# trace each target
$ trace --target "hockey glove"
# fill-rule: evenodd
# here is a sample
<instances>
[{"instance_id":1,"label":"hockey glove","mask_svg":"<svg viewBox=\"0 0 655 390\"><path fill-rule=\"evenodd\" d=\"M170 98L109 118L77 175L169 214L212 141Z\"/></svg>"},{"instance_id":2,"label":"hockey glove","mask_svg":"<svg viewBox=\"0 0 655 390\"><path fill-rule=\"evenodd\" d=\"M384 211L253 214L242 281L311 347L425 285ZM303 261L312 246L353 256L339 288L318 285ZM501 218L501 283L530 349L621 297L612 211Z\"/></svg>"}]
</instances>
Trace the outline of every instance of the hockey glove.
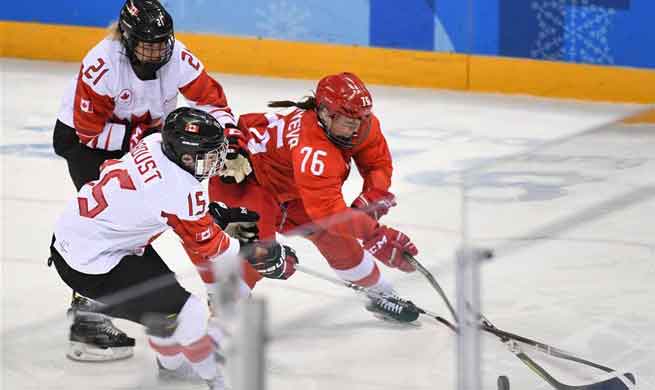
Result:
<instances>
[{"instance_id":1,"label":"hockey glove","mask_svg":"<svg viewBox=\"0 0 655 390\"><path fill-rule=\"evenodd\" d=\"M209 212L218 226L229 235L239 240L242 244L252 242L258 239L259 230L257 226L257 221L259 221L259 214L244 207L229 208L224 204L220 202L211 202L209 205Z\"/></svg>"},{"instance_id":2,"label":"hockey glove","mask_svg":"<svg viewBox=\"0 0 655 390\"><path fill-rule=\"evenodd\" d=\"M259 242L247 245L241 249L241 254L263 277L275 279L281 279L285 280L292 276L296 270L295 265L299 263L296 253L291 247L274 242L264 243Z\"/></svg>"},{"instance_id":3,"label":"hockey glove","mask_svg":"<svg viewBox=\"0 0 655 390\"><path fill-rule=\"evenodd\" d=\"M417 269L405 259L405 252L415 257L418 253L418 250L407 235L394 229L381 225L379 225L372 236L363 242L363 247L367 250L379 260L386 265L393 268L397 268L404 272L412 272Z\"/></svg>"},{"instance_id":4,"label":"hockey glove","mask_svg":"<svg viewBox=\"0 0 655 390\"><path fill-rule=\"evenodd\" d=\"M373 188L360 194L352 203L351 207L359 209L363 211L376 220L378 220L383 216L387 214L390 208L397 205L394 194L384 190Z\"/></svg>"},{"instance_id":5,"label":"hockey glove","mask_svg":"<svg viewBox=\"0 0 655 390\"><path fill-rule=\"evenodd\" d=\"M241 130L230 124L225 127L225 134L228 140L228 147L224 165L219 173L221 181L229 184L240 183L253 171L247 153L247 141L245 136Z\"/></svg>"}]
</instances>

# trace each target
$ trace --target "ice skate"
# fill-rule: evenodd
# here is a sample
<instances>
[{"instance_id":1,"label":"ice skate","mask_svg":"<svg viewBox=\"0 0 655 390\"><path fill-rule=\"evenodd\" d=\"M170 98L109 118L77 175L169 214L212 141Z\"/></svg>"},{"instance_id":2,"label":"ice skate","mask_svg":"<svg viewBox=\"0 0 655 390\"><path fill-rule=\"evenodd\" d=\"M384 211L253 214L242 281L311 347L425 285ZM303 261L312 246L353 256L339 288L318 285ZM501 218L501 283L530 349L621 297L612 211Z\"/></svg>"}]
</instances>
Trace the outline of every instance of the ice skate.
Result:
<instances>
[{"instance_id":1,"label":"ice skate","mask_svg":"<svg viewBox=\"0 0 655 390\"><path fill-rule=\"evenodd\" d=\"M163 382L173 382L177 381L188 382L202 382L202 378L194 371L192 366L187 362L185 362L175 369L169 369L165 368L157 357L156 361L158 368L158 379Z\"/></svg>"},{"instance_id":2,"label":"ice skate","mask_svg":"<svg viewBox=\"0 0 655 390\"><path fill-rule=\"evenodd\" d=\"M209 380L206 381L208 386L209 390L228 390L227 386L226 388L225 378L220 368L219 367L218 374L213 379Z\"/></svg>"},{"instance_id":3,"label":"ice skate","mask_svg":"<svg viewBox=\"0 0 655 390\"><path fill-rule=\"evenodd\" d=\"M73 301L68 313L73 319L69 335L69 349L66 356L73 360L94 362L118 360L132 357L134 350L135 340L114 326L110 319L104 315L97 312L99 305L81 296L74 296Z\"/></svg>"},{"instance_id":4,"label":"ice skate","mask_svg":"<svg viewBox=\"0 0 655 390\"><path fill-rule=\"evenodd\" d=\"M411 301L402 299L395 295L375 295L371 294L369 297L369 301L366 306L366 309L373 313L377 317L386 320L406 324L416 324L415 322L418 318L420 313L416 307Z\"/></svg>"}]
</instances>

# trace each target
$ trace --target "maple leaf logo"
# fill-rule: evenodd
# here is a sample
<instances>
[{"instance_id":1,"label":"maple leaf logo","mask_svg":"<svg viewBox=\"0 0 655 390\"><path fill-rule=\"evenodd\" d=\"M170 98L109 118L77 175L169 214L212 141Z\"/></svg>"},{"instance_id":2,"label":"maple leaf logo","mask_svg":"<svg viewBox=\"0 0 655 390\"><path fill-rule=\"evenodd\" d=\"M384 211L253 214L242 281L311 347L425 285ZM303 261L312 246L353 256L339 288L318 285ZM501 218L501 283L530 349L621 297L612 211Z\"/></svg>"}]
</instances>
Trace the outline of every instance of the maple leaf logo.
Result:
<instances>
[{"instance_id":1,"label":"maple leaf logo","mask_svg":"<svg viewBox=\"0 0 655 390\"><path fill-rule=\"evenodd\" d=\"M119 94L119 101L121 104L128 105L132 102L132 97L133 95L130 89L123 89Z\"/></svg>"},{"instance_id":2,"label":"maple leaf logo","mask_svg":"<svg viewBox=\"0 0 655 390\"><path fill-rule=\"evenodd\" d=\"M196 124L188 123L187 125L186 123L185 130L188 132L195 133L199 133L200 129L198 125Z\"/></svg>"}]
</instances>

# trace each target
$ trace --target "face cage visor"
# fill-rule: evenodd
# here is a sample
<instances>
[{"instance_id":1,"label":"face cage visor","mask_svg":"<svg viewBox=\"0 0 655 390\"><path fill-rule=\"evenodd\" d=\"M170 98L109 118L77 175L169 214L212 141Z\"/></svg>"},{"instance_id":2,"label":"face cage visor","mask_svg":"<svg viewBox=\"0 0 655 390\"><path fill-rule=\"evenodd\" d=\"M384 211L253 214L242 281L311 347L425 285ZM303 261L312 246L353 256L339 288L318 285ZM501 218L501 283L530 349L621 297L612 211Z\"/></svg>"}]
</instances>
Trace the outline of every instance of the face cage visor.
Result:
<instances>
[{"instance_id":1,"label":"face cage visor","mask_svg":"<svg viewBox=\"0 0 655 390\"><path fill-rule=\"evenodd\" d=\"M370 114L362 118L358 118L339 112L332 112L334 113L329 113L330 123L329 127L323 124L327 135L330 140L338 146L345 149L350 149L362 142L366 137L370 130Z\"/></svg>"},{"instance_id":2,"label":"face cage visor","mask_svg":"<svg viewBox=\"0 0 655 390\"><path fill-rule=\"evenodd\" d=\"M183 156L182 162L191 168L191 173L200 181L216 176L223 167L227 151L227 147L226 143L222 143L219 147L208 152L196 154L195 161L186 161ZM188 155L189 160L193 160L192 156Z\"/></svg>"},{"instance_id":3,"label":"face cage visor","mask_svg":"<svg viewBox=\"0 0 655 390\"><path fill-rule=\"evenodd\" d=\"M152 42L148 42L137 40L134 41L133 55L136 60L143 64L164 65L171 59L173 52L175 39L172 33L169 37L163 40Z\"/></svg>"}]
</instances>

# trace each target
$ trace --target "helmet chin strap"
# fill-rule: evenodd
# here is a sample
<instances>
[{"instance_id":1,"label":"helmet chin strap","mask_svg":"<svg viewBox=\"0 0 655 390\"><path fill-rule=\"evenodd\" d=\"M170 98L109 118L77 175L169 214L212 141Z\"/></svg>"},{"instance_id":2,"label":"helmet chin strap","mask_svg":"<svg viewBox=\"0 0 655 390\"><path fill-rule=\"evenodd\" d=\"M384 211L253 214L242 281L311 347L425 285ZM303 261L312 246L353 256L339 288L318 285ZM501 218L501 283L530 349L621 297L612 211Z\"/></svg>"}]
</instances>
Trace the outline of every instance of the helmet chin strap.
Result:
<instances>
[{"instance_id":1,"label":"helmet chin strap","mask_svg":"<svg viewBox=\"0 0 655 390\"><path fill-rule=\"evenodd\" d=\"M355 132L349 137L339 136L334 134L326 124L323 117L319 112L317 115L319 125L324 131L329 140L339 147L346 149L349 149L353 147L353 143L352 142L353 138L358 134Z\"/></svg>"},{"instance_id":2,"label":"helmet chin strap","mask_svg":"<svg viewBox=\"0 0 655 390\"><path fill-rule=\"evenodd\" d=\"M322 113L327 112L323 109L318 107L317 112L317 116L319 124L325 131L329 131L328 127L325 122L324 116ZM324 114L327 115L329 116L329 114Z\"/></svg>"}]
</instances>

